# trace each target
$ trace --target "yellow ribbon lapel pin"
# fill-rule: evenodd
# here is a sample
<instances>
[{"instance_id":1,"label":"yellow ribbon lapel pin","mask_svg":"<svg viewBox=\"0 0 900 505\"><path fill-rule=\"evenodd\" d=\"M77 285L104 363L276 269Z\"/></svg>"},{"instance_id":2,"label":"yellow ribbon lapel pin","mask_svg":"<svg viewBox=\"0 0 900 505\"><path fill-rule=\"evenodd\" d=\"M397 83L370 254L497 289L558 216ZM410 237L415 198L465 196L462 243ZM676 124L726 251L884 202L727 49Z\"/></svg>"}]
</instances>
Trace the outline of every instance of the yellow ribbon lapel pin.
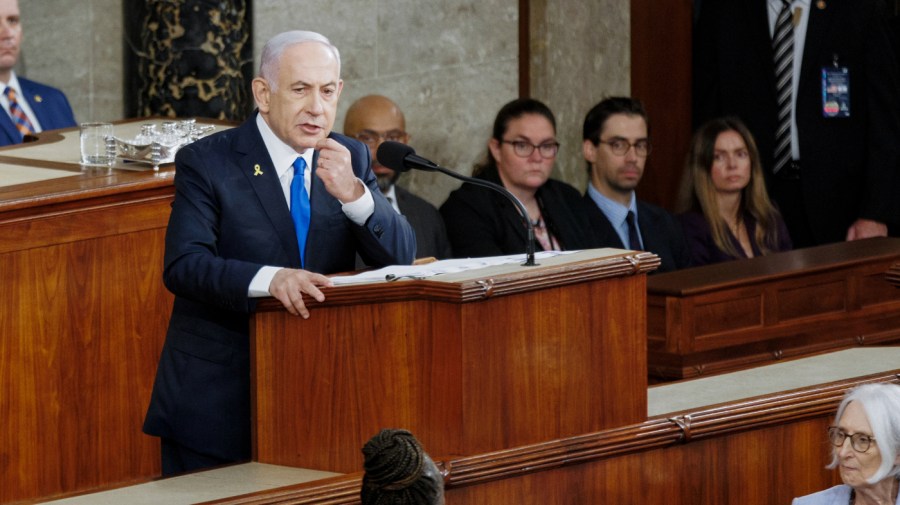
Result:
<instances>
[{"instance_id":1,"label":"yellow ribbon lapel pin","mask_svg":"<svg viewBox=\"0 0 900 505\"><path fill-rule=\"evenodd\" d=\"M263 172L259 164L255 164L254 167L254 171L253 175L256 176L263 175Z\"/></svg>"}]
</instances>

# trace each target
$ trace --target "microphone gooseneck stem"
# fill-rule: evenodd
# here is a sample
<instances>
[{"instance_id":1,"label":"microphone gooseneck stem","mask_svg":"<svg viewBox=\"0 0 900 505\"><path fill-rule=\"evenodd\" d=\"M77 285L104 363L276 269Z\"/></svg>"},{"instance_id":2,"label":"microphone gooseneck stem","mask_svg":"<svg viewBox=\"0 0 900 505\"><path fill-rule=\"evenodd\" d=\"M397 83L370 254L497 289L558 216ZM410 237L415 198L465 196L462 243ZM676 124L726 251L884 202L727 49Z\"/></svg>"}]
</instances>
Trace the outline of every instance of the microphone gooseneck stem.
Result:
<instances>
[{"instance_id":1,"label":"microphone gooseneck stem","mask_svg":"<svg viewBox=\"0 0 900 505\"><path fill-rule=\"evenodd\" d=\"M535 244L534 226L523 204L511 193L504 187L495 183L481 179L461 175L448 169L432 164L428 169L440 172L454 178L477 185L495 190L501 193L509 199L516 207L520 213L526 225L527 230L526 249L526 261L521 266L536 266L535 257Z\"/></svg>"}]
</instances>

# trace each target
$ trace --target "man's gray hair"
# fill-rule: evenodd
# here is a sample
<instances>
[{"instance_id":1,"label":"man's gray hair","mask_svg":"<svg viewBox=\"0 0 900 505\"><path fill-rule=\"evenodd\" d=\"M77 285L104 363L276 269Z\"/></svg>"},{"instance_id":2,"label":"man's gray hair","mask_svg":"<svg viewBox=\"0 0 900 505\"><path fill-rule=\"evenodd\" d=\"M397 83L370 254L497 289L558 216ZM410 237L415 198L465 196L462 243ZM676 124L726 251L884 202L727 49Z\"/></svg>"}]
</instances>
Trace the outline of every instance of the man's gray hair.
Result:
<instances>
[{"instance_id":1,"label":"man's gray hair","mask_svg":"<svg viewBox=\"0 0 900 505\"><path fill-rule=\"evenodd\" d=\"M297 30L293 30L276 35L268 40L262 50L259 75L268 82L270 87L275 90L277 86L277 78L281 56L286 48L293 45L308 42L317 42L323 44L331 50L338 62L338 74L340 74L340 54L338 49L324 36L316 32Z\"/></svg>"}]
</instances>

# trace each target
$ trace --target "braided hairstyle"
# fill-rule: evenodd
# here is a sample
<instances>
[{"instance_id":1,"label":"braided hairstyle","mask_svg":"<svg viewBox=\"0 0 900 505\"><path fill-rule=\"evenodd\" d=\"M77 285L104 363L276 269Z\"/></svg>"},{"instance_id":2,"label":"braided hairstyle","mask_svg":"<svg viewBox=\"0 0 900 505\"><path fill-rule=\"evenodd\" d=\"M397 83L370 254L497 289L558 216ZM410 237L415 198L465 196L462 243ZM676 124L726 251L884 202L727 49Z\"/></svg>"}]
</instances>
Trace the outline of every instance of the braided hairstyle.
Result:
<instances>
[{"instance_id":1,"label":"braided hairstyle","mask_svg":"<svg viewBox=\"0 0 900 505\"><path fill-rule=\"evenodd\" d=\"M439 505L443 503L443 480L436 466L415 438L409 431L400 429L383 429L363 446L365 473L363 477L361 496L361 505Z\"/></svg>"}]
</instances>

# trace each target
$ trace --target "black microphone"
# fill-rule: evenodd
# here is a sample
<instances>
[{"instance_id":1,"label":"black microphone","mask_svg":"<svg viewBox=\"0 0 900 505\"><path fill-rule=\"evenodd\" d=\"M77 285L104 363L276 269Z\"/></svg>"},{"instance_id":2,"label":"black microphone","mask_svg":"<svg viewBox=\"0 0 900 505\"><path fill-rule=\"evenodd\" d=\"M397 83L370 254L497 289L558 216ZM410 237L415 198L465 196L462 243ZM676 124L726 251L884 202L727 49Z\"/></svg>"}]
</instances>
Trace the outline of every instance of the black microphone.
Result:
<instances>
[{"instance_id":1,"label":"black microphone","mask_svg":"<svg viewBox=\"0 0 900 505\"><path fill-rule=\"evenodd\" d=\"M440 172L457 179L500 192L510 200L521 214L527 230L526 251L526 260L523 266L535 266L534 227L523 204L503 186L481 179L465 176L439 166L433 162L415 154L415 150L410 146L399 142L391 141L385 141L378 148L376 158L382 165L398 172L404 172L414 169Z\"/></svg>"}]
</instances>

